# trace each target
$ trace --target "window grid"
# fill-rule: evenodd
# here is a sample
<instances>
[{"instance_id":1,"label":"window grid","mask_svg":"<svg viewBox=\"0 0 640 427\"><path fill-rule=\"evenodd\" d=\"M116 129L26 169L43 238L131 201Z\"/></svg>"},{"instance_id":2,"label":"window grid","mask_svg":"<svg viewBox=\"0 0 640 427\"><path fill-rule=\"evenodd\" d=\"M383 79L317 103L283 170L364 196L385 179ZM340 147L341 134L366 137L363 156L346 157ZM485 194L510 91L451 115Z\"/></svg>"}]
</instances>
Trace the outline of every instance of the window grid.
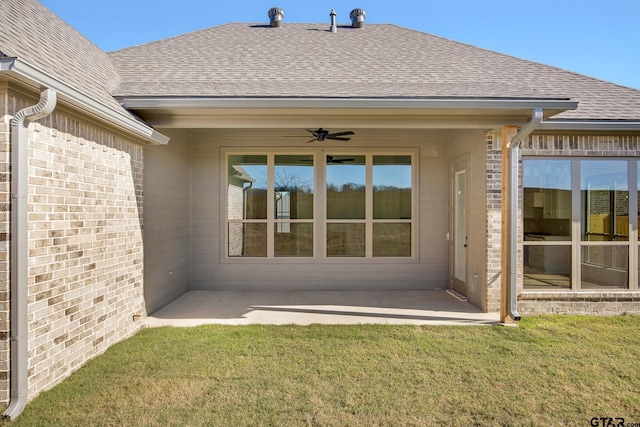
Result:
<instances>
[{"instance_id":1,"label":"window grid","mask_svg":"<svg viewBox=\"0 0 640 427\"><path fill-rule=\"evenodd\" d=\"M640 244L638 232L638 214L640 208L638 204L640 185L638 174L638 160L631 158L559 158L571 161L571 210L570 239L565 241L544 241L528 240L527 211L534 203L527 193L525 178L528 162L544 160L558 160L558 157L527 156L523 158L523 189L521 194L523 202L523 214L522 223L524 252L523 263L524 284L526 290L542 290L557 289L552 286L537 288L531 278L531 263L527 258L533 249L545 251L554 248L569 247L571 260L570 277L570 286L563 289L576 291L585 290L638 290ZM589 216L589 210L583 197L583 190L581 186L581 172L589 162L621 161L626 167L626 191L624 184L622 192L628 192L628 222L624 222L624 209L614 197L615 191L609 194L609 216L603 220L603 226L611 231L601 233L601 241L585 240L585 230L589 230L584 222ZM624 283L594 286L587 280L595 273L587 271L591 267L600 267L603 271L603 279L610 280L617 275L624 274Z\"/></svg>"},{"instance_id":2,"label":"window grid","mask_svg":"<svg viewBox=\"0 0 640 427\"><path fill-rule=\"evenodd\" d=\"M365 253L360 257L344 257L345 261L349 259L370 260L382 260L388 256L398 261L406 260L414 262L417 260L416 247L417 228L415 224L417 213L417 199L418 195L417 176L418 171L416 150L386 152L385 150L363 153L358 150L327 150L335 156L364 156L366 160L366 180L365 189L366 211L364 219L327 219L326 210L326 177L327 155L325 150L301 151L296 153L313 157L314 173L314 192L313 196L314 214L312 219L279 218L278 212L285 212L286 208L277 204L275 178L276 157L282 155L277 151L262 152L258 150L223 150L224 170L229 170L231 155L267 156L267 188L266 193L267 219L231 218L225 213L225 259L250 259L254 261L283 258L293 261L288 255L279 256L275 247L274 242L278 233L284 233L296 224L312 224L313 253L309 256L300 258L321 260L340 261L339 258L327 256L327 234L331 224L362 224L365 228ZM373 219L373 171L372 167L374 156L404 156L410 159L410 206L411 213L409 218L389 219ZM265 224L267 244L266 255L261 253L257 256L236 256L229 251L231 227L235 225L244 227L251 224ZM399 256L386 254L378 256L374 255L374 223L376 227L391 227L395 224L405 224L409 231L406 237L408 249ZM229 186L230 177L225 176L225 189ZM226 205L231 204L226 196Z\"/></svg>"}]
</instances>

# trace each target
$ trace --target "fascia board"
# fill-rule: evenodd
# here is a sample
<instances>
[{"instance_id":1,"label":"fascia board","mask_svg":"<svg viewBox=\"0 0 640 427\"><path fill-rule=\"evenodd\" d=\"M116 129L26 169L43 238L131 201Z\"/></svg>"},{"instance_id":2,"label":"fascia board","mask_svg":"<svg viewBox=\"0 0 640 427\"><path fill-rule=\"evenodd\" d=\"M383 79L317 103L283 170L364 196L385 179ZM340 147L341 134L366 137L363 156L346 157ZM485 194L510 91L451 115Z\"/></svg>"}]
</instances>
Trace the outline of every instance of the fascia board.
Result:
<instances>
[{"instance_id":1,"label":"fascia board","mask_svg":"<svg viewBox=\"0 0 640 427\"><path fill-rule=\"evenodd\" d=\"M608 120L604 121L592 120L548 120L541 123L536 130L541 131L616 131L620 132L625 131L632 132L636 132L640 131L640 121L622 121Z\"/></svg>"},{"instance_id":2,"label":"fascia board","mask_svg":"<svg viewBox=\"0 0 640 427\"><path fill-rule=\"evenodd\" d=\"M63 83L59 80L44 73L16 58L0 58L0 74L14 75L19 78L25 79L47 88L54 90L58 93L58 98L68 103L105 120L154 144L165 145L169 142L169 138L154 129L139 121L119 113L77 90Z\"/></svg>"},{"instance_id":3,"label":"fascia board","mask_svg":"<svg viewBox=\"0 0 640 427\"><path fill-rule=\"evenodd\" d=\"M419 98L272 98L222 98L200 97L121 97L121 104L130 110L143 109L178 109L185 108L208 109L225 109L236 108L241 109L254 108L334 108L357 109L431 109L482 110L492 109L509 110L531 110L537 108L552 110L573 110L577 108L578 101L570 99L553 99L549 98L533 99L499 99L477 98L433 98L429 99Z\"/></svg>"}]
</instances>

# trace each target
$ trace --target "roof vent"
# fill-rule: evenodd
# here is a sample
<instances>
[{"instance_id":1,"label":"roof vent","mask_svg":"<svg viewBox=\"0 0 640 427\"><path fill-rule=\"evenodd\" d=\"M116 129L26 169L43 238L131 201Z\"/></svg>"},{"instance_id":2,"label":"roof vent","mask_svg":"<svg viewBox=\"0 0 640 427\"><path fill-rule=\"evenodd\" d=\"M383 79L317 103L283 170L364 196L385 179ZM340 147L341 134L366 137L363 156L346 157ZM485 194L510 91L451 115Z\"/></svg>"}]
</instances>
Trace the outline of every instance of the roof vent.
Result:
<instances>
[{"instance_id":1,"label":"roof vent","mask_svg":"<svg viewBox=\"0 0 640 427\"><path fill-rule=\"evenodd\" d=\"M283 25L284 12L282 8L273 7L275 8L271 8L268 12L268 15L270 19L270 26L273 27L282 27Z\"/></svg>"},{"instance_id":2,"label":"roof vent","mask_svg":"<svg viewBox=\"0 0 640 427\"><path fill-rule=\"evenodd\" d=\"M352 21L352 27L355 28L363 28L366 15L366 12L362 9L358 8L351 10L350 17Z\"/></svg>"},{"instance_id":3,"label":"roof vent","mask_svg":"<svg viewBox=\"0 0 640 427\"><path fill-rule=\"evenodd\" d=\"M330 13L331 21L331 23L330 32L335 33L337 33L336 16L337 15L335 11L335 10L332 9Z\"/></svg>"}]
</instances>

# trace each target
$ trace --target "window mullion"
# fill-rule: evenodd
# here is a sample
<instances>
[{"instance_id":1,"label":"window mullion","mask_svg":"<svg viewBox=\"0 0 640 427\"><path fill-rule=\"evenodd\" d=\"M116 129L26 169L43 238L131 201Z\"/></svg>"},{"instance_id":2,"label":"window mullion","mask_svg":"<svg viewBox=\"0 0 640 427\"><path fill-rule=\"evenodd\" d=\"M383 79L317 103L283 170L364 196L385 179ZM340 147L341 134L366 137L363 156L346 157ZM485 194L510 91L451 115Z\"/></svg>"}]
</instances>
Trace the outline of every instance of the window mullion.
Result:
<instances>
[{"instance_id":1,"label":"window mullion","mask_svg":"<svg viewBox=\"0 0 640 427\"><path fill-rule=\"evenodd\" d=\"M628 232L629 236L629 290L638 290L638 218L637 214L638 198L638 187L637 189L638 178L637 161L631 160L628 167L629 173L629 183L628 187L629 193L629 228Z\"/></svg>"},{"instance_id":2,"label":"window mullion","mask_svg":"<svg viewBox=\"0 0 640 427\"><path fill-rule=\"evenodd\" d=\"M366 169L365 180L365 254L366 258L373 258L373 155L367 154L365 158Z\"/></svg>"},{"instance_id":3,"label":"window mullion","mask_svg":"<svg viewBox=\"0 0 640 427\"><path fill-rule=\"evenodd\" d=\"M315 195L314 222L314 230L316 242L314 256L318 258L327 258L326 240L327 238L326 229L327 216L326 205L326 159L323 149L314 153L315 188L314 197Z\"/></svg>"},{"instance_id":4,"label":"window mullion","mask_svg":"<svg viewBox=\"0 0 640 427\"><path fill-rule=\"evenodd\" d=\"M576 290L581 289L581 268L580 270L582 252L581 239L581 215L580 162L578 159L573 159L571 167L572 175L571 179L572 197L572 270L572 278L571 289Z\"/></svg>"},{"instance_id":5,"label":"window mullion","mask_svg":"<svg viewBox=\"0 0 640 427\"><path fill-rule=\"evenodd\" d=\"M275 155L270 153L267 157L267 258L275 258L275 180Z\"/></svg>"}]
</instances>

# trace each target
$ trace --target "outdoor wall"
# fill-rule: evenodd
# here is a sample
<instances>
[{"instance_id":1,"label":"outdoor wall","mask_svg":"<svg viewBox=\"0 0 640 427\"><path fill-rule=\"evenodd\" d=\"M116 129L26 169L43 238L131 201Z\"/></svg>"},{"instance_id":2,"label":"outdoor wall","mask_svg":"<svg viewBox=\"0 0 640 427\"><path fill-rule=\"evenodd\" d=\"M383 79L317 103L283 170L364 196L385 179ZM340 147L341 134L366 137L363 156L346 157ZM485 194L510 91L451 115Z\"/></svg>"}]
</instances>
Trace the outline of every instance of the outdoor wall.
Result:
<instances>
[{"instance_id":1,"label":"outdoor wall","mask_svg":"<svg viewBox=\"0 0 640 427\"><path fill-rule=\"evenodd\" d=\"M468 190L469 197L467 211L468 220L467 241L467 300L484 310L488 310L488 303L487 292L496 284L487 284L487 246L486 241L488 220L486 198L488 190L487 186L486 163L487 159L486 146L486 131L457 131L451 134L450 157L452 163L463 158L467 158L469 163L468 178L470 186ZM492 306L491 311L495 311Z\"/></svg>"},{"instance_id":2,"label":"outdoor wall","mask_svg":"<svg viewBox=\"0 0 640 427\"><path fill-rule=\"evenodd\" d=\"M8 110L7 86L0 86L0 404L9 402L9 357L10 339L9 306L10 260L9 256L10 244L10 204L11 200L10 191L10 117Z\"/></svg>"},{"instance_id":3,"label":"outdoor wall","mask_svg":"<svg viewBox=\"0 0 640 427\"><path fill-rule=\"evenodd\" d=\"M486 242L486 300L485 311L490 312L500 312L501 288L501 278L502 270L501 259L502 243L501 239L502 233L501 229L502 213L502 138L500 134L489 133L486 138L486 167L485 171L486 181L486 212L485 216Z\"/></svg>"},{"instance_id":4,"label":"outdoor wall","mask_svg":"<svg viewBox=\"0 0 640 427\"><path fill-rule=\"evenodd\" d=\"M29 214L28 235L29 243L28 282L29 398L55 385L92 357L103 352L111 345L133 334L142 327L143 318L134 316L137 312L144 316L143 284L142 200L143 151L142 146L59 105L51 115L29 126L29 171L28 204ZM8 294L9 287L7 257L9 241L8 206L8 136L10 119L19 110L37 102L38 98L17 92L0 90L0 106L5 106L0 123L0 144L2 167L1 252L0 360L0 401L7 402L9 370L8 357Z\"/></svg>"},{"instance_id":5,"label":"outdoor wall","mask_svg":"<svg viewBox=\"0 0 640 427\"><path fill-rule=\"evenodd\" d=\"M145 269L144 273L146 312L151 313L189 290L190 270L190 237L189 233L190 221L189 201L190 193L190 148L187 134L173 130L167 130L163 132L172 139L166 146L149 146L144 149L144 179L145 199L144 221Z\"/></svg>"},{"instance_id":6,"label":"outdoor wall","mask_svg":"<svg viewBox=\"0 0 640 427\"><path fill-rule=\"evenodd\" d=\"M191 289L281 289L290 290L321 289L446 289L448 281L448 243L446 239L448 220L448 133L443 131L417 132L402 131L382 132L353 139L347 144L327 141L320 146L307 145L305 137L300 140L278 137L275 131L269 136L263 132L243 135L239 132L211 131L194 132L192 139L191 228ZM418 257L410 262L387 260L383 262L342 259L332 262L326 259L260 260L236 259L226 260L224 256L224 232L220 199L228 196L221 186L221 147L272 147L297 149L322 148L369 150L396 148L418 149L420 173L419 221L415 222L419 230Z\"/></svg>"},{"instance_id":7,"label":"outdoor wall","mask_svg":"<svg viewBox=\"0 0 640 427\"><path fill-rule=\"evenodd\" d=\"M586 290L572 291L568 290L556 291L524 291L520 274L519 285L518 308L522 315L559 313L566 314L602 314L606 315L627 313L640 314L640 290ZM603 158L636 157L640 156L640 135L595 135L533 134L527 141L523 142L521 152L522 156L587 157L596 157Z\"/></svg>"}]
</instances>

